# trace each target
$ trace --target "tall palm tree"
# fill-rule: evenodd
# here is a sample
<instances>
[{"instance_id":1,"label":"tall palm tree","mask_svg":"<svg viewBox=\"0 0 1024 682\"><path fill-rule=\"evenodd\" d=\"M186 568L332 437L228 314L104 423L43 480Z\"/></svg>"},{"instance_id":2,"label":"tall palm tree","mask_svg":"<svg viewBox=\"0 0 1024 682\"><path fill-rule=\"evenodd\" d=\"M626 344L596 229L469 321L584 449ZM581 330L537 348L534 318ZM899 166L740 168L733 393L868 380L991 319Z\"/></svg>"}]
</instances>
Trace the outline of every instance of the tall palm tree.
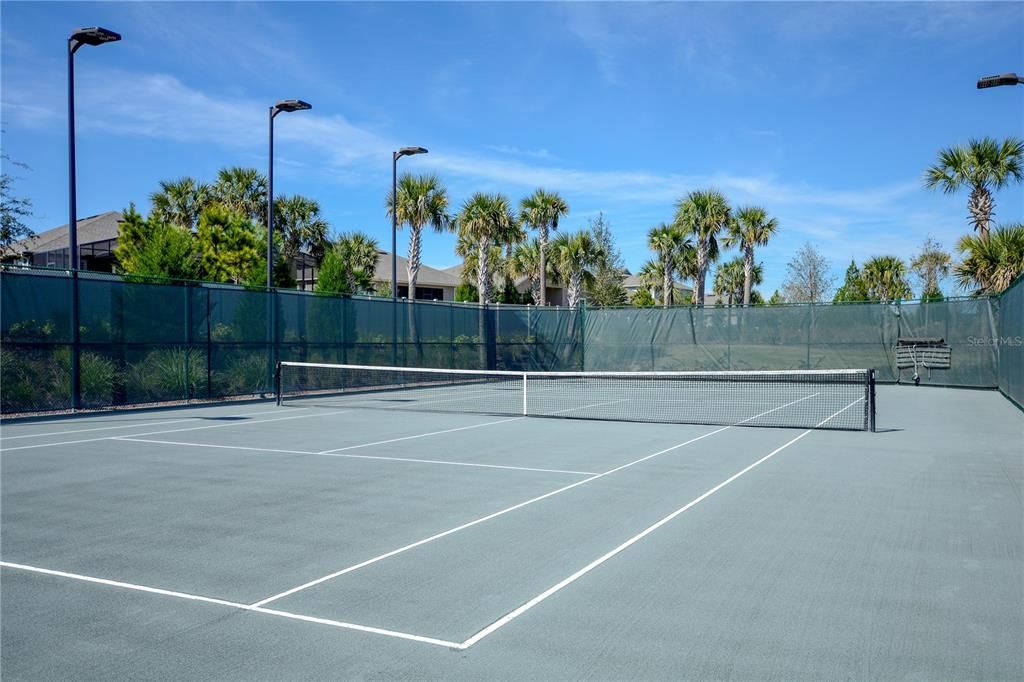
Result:
<instances>
[{"instance_id":1,"label":"tall palm tree","mask_svg":"<svg viewBox=\"0 0 1024 682\"><path fill-rule=\"evenodd\" d=\"M973 289L976 295L992 294L1003 291L1019 276L1024 272L1024 223L997 227L992 231L988 239L983 239L979 236L967 235L961 238L958 247L965 255L962 262L954 266L954 274L960 286L966 289Z\"/></svg>"},{"instance_id":2,"label":"tall palm tree","mask_svg":"<svg viewBox=\"0 0 1024 682\"><path fill-rule=\"evenodd\" d=\"M149 195L152 206L151 214L161 222L179 226L192 231L197 226L200 215L211 199L210 187L190 177L184 177L174 181L159 181L160 190Z\"/></svg>"},{"instance_id":3,"label":"tall palm tree","mask_svg":"<svg viewBox=\"0 0 1024 682\"><path fill-rule=\"evenodd\" d=\"M567 286L567 304L571 307L576 307L581 299L586 281L592 277L591 269L596 267L603 254L602 248L587 229L571 234L561 234L551 245L553 266L559 277Z\"/></svg>"},{"instance_id":4,"label":"tall palm tree","mask_svg":"<svg viewBox=\"0 0 1024 682\"><path fill-rule=\"evenodd\" d=\"M717 258L718 250L717 236L727 225L731 217L731 212L728 200L721 192L713 189L691 191L687 196L677 202L675 223L683 228L685 232L693 235L696 261L696 270L694 300L694 305L703 305L706 278L710 262Z\"/></svg>"},{"instance_id":5,"label":"tall palm tree","mask_svg":"<svg viewBox=\"0 0 1024 682\"><path fill-rule=\"evenodd\" d=\"M457 218L457 227L460 238L464 240L466 250L475 248L476 252L478 300L480 304L491 302L492 284L492 274L490 257L493 247L498 246L500 255L500 246L508 234L515 229L516 219L512 212L507 198L500 194L488 194L479 192L472 195L463 205Z\"/></svg>"},{"instance_id":6,"label":"tall palm tree","mask_svg":"<svg viewBox=\"0 0 1024 682\"><path fill-rule=\"evenodd\" d=\"M266 227L267 221L266 209L267 178L256 169L240 167L221 168L212 189L213 199L223 207L247 218L256 224Z\"/></svg>"},{"instance_id":7,"label":"tall palm tree","mask_svg":"<svg viewBox=\"0 0 1024 682\"><path fill-rule=\"evenodd\" d=\"M893 256L880 256L872 258L865 262L862 271L862 278L870 299L885 303L901 299L906 299L912 296L911 286L907 278L907 271L906 264L898 258Z\"/></svg>"},{"instance_id":8,"label":"tall palm tree","mask_svg":"<svg viewBox=\"0 0 1024 682\"><path fill-rule=\"evenodd\" d=\"M281 253L282 257L291 260L296 258L302 249L306 249L318 264L322 261L328 244L328 224L321 216L318 202L299 195L279 197L275 199L275 230L282 236L283 242Z\"/></svg>"},{"instance_id":9,"label":"tall palm tree","mask_svg":"<svg viewBox=\"0 0 1024 682\"><path fill-rule=\"evenodd\" d=\"M723 245L727 247L738 245L743 255L744 282L743 287L742 302L744 306L750 306L753 281L753 274L755 266L754 257L754 246L764 246L775 233L778 227L777 220L769 217L765 209L757 206L745 206L737 209L727 226L727 234L723 241Z\"/></svg>"},{"instance_id":10,"label":"tall palm tree","mask_svg":"<svg viewBox=\"0 0 1024 682\"><path fill-rule=\"evenodd\" d=\"M940 150L937 164L925 171L925 186L929 188L941 187L944 193L950 194L963 187L969 187L971 192L968 204L971 222L982 239L987 239L994 209L993 190L1001 189L1012 181L1021 182L1024 178L1024 140L1011 136L1002 142L986 137L980 140L971 139L966 146L958 146Z\"/></svg>"},{"instance_id":11,"label":"tall palm tree","mask_svg":"<svg viewBox=\"0 0 1024 682\"><path fill-rule=\"evenodd\" d=\"M540 249L540 287L541 297L536 303L540 305L546 305L547 268L547 256L549 237L549 231L557 231L559 219L569 214L569 205L555 192L548 192L543 189L537 189L533 194L521 201L520 210L520 216L521 222L537 230Z\"/></svg>"},{"instance_id":12,"label":"tall palm tree","mask_svg":"<svg viewBox=\"0 0 1024 682\"><path fill-rule=\"evenodd\" d=\"M447 190L436 175L430 174L415 175L406 173L402 175L397 186L397 202L394 202L390 191L386 198L387 215L391 218L392 206L396 206L397 220L399 226L408 224L410 231L410 236L407 260L408 296L409 300L415 300L416 281L421 267L421 244L423 227L429 226L438 232L450 230L450 219L447 213L448 205Z\"/></svg>"},{"instance_id":13,"label":"tall palm tree","mask_svg":"<svg viewBox=\"0 0 1024 682\"><path fill-rule=\"evenodd\" d=\"M650 229L648 233L648 245L657 255L661 267L662 279L661 292L662 290L663 305L667 307L673 303L674 277L675 265L681 251L692 246L681 228L676 225L668 225L663 223Z\"/></svg>"}]
</instances>

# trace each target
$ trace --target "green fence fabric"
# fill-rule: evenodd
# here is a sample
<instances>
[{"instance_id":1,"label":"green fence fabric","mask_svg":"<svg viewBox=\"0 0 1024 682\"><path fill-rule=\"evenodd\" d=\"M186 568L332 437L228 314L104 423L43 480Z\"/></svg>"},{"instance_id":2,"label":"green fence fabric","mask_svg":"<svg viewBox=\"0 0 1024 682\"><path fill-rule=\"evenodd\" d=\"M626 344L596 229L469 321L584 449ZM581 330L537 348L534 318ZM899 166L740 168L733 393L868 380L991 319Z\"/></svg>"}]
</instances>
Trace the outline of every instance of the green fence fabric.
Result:
<instances>
[{"instance_id":1,"label":"green fence fabric","mask_svg":"<svg viewBox=\"0 0 1024 682\"><path fill-rule=\"evenodd\" d=\"M277 360L417 367L543 371L633 371L875 368L880 382L911 381L911 370L897 370L894 349L899 338L939 337L951 347L951 369L920 372L922 384L1000 389L1019 404L1024 403L1024 283L1019 281L999 298L956 299L927 303L769 306L765 307L571 308L399 301L383 298L328 296L291 290L272 291L206 283L177 284L134 281L103 273L78 273L79 341L73 345L71 321L75 279L66 271L6 267L0 271L0 407L5 414L71 408L71 357L79 354L81 406L100 407L272 393Z\"/></svg>"},{"instance_id":2,"label":"green fence fabric","mask_svg":"<svg viewBox=\"0 0 1024 682\"><path fill-rule=\"evenodd\" d=\"M5 413L71 409L71 353L78 353L80 372L80 405L88 408L265 394L273 391L275 363L280 360L447 368L533 370L582 369L582 331L577 310L399 301L383 298L328 296L290 290L269 291L206 283L173 284L131 280L108 274L80 272L76 282L67 271L4 267L0 274L0 410ZM79 342L74 345L71 324L73 296L76 286L79 315Z\"/></svg>"},{"instance_id":3,"label":"green fence fabric","mask_svg":"<svg viewBox=\"0 0 1024 682\"><path fill-rule=\"evenodd\" d=\"M875 368L880 381L910 380L910 370L902 378L894 360L897 339L911 337L941 337L952 347L952 368L922 373L922 384L994 388L997 384L998 355L995 348L975 341L995 334L996 320L990 298L907 304L864 304L694 308L690 307L586 310L584 344L586 370L628 371L830 369Z\"/></svg>"},{"instance_id":4,"label":"green fence fabric","mask_svg":"<svg viewBox=\"0 0 1024 682\"><path fill-rule=\"evenodd\" d=\"M1014 284L1001 295L998 301L999 311L998 339L986 338L982 341L997 349L999 354L998 386L1002 393L1024 410L1024 277L1019 277Z\"/></svg>"}]
</instances>

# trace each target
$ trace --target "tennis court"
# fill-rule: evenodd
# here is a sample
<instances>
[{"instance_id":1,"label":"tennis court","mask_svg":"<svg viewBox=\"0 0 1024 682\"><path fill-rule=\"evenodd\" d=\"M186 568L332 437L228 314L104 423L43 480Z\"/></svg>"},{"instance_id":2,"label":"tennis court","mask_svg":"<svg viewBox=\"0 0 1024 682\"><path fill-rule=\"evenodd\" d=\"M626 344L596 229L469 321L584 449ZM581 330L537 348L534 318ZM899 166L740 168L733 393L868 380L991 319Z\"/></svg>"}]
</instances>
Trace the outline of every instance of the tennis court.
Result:
<instances>
[{"instance_id":1,"label":"tennis court","mask_svg":"<svg viewBox=\"0 0 1024 682\"><path fill-rule=\"evenodd\" d=\"M3 428L2 664L6 679L79 678L662 678L928 678L1021 679L1024 631L1021 412L996 391L878 386L877 432L564 419L396 409L318 400L265 401L7 422ZM814 411L801 396L780 390L773 408L794 418ZM709 413L724 414L723 394L697 395Z\"/></svg>"}]
</instances>

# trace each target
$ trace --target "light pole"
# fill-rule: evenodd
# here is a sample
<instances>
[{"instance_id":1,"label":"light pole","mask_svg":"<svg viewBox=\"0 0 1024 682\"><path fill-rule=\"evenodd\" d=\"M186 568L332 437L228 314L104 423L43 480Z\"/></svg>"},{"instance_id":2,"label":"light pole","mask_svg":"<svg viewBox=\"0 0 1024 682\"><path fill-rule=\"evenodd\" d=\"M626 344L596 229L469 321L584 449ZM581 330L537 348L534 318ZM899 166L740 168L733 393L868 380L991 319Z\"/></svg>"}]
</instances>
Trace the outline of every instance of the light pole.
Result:
<instances>
[{"instance_id":1,"label":"light pole","mask_svg":"<svg viewBox=\"0 0 1024 682\"><path fill-rule=\"evenodd\" d=\"M71 370L72 388L72 409L80 408L80 372L78 352L79 340L79 311L77 271L79 267L77 231L76 176L75 114L74 95L74 55L82 45L98 46L108 42L113 42L121 40L120 34L101 27L86 27L73 30L68 40L68 152L69 174L69 266L72 278L72 308L71 313L72 335Z\"/></svg>"},{"instance_id":2,"label":"light pole","mask_svg":"<svg viewBox=\"0 0 1024 682\"><path fill-rule=\"evenodd\" d=\"M1016 73L1011 73L982 77L977 82L977 88L980 89L1003 86L1011 86L1019 84L1024 84L1024 78L1018 77Z\"/></svg>"},{"instance_id":3,"label":"light pole","mask_svg":"<svg viewBox=\"0 0 1024 682\"><path fill-rule=\"evenodd\" d=\"M428 153L428 149L421 147L403 147L393 153L392 213L392 225L391 288L393 301L397 301L397 185L397 165L398 159L404 156L408 156Z\"/></svg>"},{"instance_id":4,"label":"light pole","mask_svg":"<svg viewBox=\"0 0 1024 682\"><path fill-rule=\"evenodd\" d=\"M274 119L278 113L308 110L312 108L310 104L301 100L291 99L289 100L282 100L269 108L269 137L267 198L268 202L267 213L267 269L266 286L269 290L272 286L273 258L273 169Z\"/></svg>"}]
</instances>

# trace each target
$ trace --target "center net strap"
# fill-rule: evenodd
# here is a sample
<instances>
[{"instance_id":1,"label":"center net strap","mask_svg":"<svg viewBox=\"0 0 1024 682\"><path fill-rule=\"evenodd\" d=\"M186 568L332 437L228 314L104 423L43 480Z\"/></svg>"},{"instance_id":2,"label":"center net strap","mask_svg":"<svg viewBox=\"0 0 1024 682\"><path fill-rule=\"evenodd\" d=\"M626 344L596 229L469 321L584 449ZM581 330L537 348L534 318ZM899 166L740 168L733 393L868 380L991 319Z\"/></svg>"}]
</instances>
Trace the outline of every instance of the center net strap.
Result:
<instances>
[{"instance_id":1,"label":"center net strap","mask_svg":"<svg viewBox=\"0 0 1024 682\"><path fill-rule=\"evenodd\" d=\"M862 430L871 428L874 405L871 370L723 371L711 372L525 372L410 368L282 362L279 369L279 401L283 403L334 407L447 412L647 422Z\"/></svg>"}]
</instances>

